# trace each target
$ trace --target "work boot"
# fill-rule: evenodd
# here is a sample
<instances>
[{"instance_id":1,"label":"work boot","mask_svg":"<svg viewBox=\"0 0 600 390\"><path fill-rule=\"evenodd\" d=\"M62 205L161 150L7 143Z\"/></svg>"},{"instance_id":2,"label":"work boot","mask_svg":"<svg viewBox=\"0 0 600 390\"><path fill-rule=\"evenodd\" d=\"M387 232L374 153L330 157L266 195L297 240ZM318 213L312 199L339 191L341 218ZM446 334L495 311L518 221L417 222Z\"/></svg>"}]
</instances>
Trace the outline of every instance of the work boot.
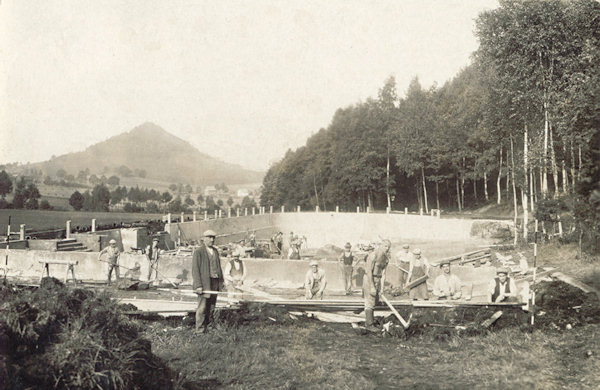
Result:
<instances>
[{"instance_id":1,"label":"work boot","mask_svg":"<svg viewBox=\"0 0 600 390\"><path fill-rule=\"evenodd\" d=\"M365 309L365 327L368 331L373 332L379 332L379 329L373 325L374 321L374 313L373 309Z\"/></svg>"}]
</instances>

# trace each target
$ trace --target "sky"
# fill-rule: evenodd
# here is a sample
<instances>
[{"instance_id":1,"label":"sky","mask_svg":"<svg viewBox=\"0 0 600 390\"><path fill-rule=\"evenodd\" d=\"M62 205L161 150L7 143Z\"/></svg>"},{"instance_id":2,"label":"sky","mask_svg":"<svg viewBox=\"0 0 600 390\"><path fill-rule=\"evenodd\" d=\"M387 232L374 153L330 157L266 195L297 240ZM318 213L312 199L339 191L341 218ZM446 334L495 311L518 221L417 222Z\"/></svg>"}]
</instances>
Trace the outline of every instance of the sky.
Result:
<instances>
[{"instance_id":1,"label":"sky","mask_svg":"<svg viewBox=\"0 0 600 390\"><path fill-rule=\"evenodd\" d=\"M424 87L447 82L469 63L471 54L477 47L473 22L480 12L498 7L496 0L426 0L228 1L155 1L89 0L67 1L42 0L34 1L0 0L0 163L45 161L52 156L78 151L150 121L212 156L253 169L266 170L272 162L280 160L288 149L302 146L310 135L328 126L336 110L375 97L389 75L395 77L399 95L403 97L411 79L417 76Z\"/></svg>"}]
</instances>

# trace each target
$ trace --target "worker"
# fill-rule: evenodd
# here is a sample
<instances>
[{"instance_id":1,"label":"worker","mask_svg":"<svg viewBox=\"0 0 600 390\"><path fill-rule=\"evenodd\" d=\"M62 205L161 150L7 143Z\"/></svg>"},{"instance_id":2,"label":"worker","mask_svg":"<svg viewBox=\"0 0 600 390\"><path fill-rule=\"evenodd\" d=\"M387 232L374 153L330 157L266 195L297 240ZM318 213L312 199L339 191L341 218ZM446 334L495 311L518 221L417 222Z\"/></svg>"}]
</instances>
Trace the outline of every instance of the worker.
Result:
<instances>
[{"instance_id":1,"label":"worker","mask_svg":"<svg viewBox=\"0 0 600 390\"><path fill-rule=\"evenodd\" d=\"M216 234L213 230L208 230L203 233L204 238L203 244L194 250L192 256L192 266L193 288L194 292L199 296L198 307L196 313L196 331L205 332L211 320L217 297L216 291L220 291L224 280L218 250L214 245ZM204 292L209 290L210 293Z\"/></svg>"},{"instance_id":2,"label":"worker","mask_svg":"<svg viewBox=\"0 0 600 390\"><path fill-rule=\"evenodd\" d=\"M271 241L273 245L274 249L274 251L281 255L282 253L283 233L281 232L277 232L276 234L272 236Z\"/></svg>"},{"instance_id":3,"label":"worker","mask_svg":"<svg viewBox=\"0 0 600 390\"><path fill-rule=\"evenodd\" d=\"M224 278L228 294L229 305L239 302L235 297L235 293L240 293L244 292L239 288L242 286L247 274L246 268L241 259L241 252L235 249L232 254L232 259L225 265L224 274Z\"/></svg>"},{"instance_id":4,"label":"worker","mask_svg":"<svg viewBox=\"0 0 600 390\"><path fill-rule=\"evenodd\" d=\"M128 270L125 274L124 278L132 280L139 280L141 275L141 267L140 263L136 261L134 265L134 268Z\"/></svg>"},{"instance_id":5,"label":"worker","mask_svg":"<svg viewBox=\"0 0 600 390\"><path fill-rule=\"evenodd\" d=\"M352 285L353 263L354 259L353 255L351 251L352 245L348 242L344 245L344 250L339 258L339 263L342 268L342 273L345 292L346 295L352 295Z\"/></svg>"},{"instance_id":6,"label":"worker","mask_svg":"<svg viewBox=\"0 0 600 390\"><path fill-rule=\"evenodd\" d=\"M409 244L403 244L401 251L397 252L396 257L396 267L400 270L399 275L399 286L403 286L406 284L407 276L411 260L413 256L412 255Z\"/></svg>"},{"instance_id":7,"label":"worker","mask_svg":"<svg viewBox=\"0 0 600 390\"><path fill-rule=\"evenodd\" d=\"M293 236L290 240L290 248L288 254L288 259L292 259L297 260L301 259L300 252L300 247L301 243L299 238L298 235L293 235Z\"/></svg>"},{"instance_id":8,"label":"worker","mask_svg":"<svg viewBox=\"0 0 600 390\"><path fill-rule=\"evenodd\" d=\"M433 294L439 299L451 299L453 300L460 299L462 295L461 288L461 281L456 275L451 273L450 265L450 261L446 260L439 264L442 271L441 275L437 276L434 282Z\"/></svg>"},{"instance_id":9,"label":"worker","mask_svg":"<svg viewBox=\"0 0 600 390\"><path fill-rule=\"evenodd\" d=\"M324 270L319 269L319 265L316 260L312 260L309 264L310 268L306 274L305 281L306 299L323 299L323 294L326 287L327 282Z\"/></svg>"},{"instance_id":10,"label":"worker","mask_svg":"<svg viewBox=\"0 0 600 390\"><path fill-rule=\"evenodd\" d=\"M409 293L409 298L415 300L429 300L426 280L429 275L429 264L426 258L421 256L421 250L416 247L413 251L413 257L410 263L405 288L410 288ZM422 280L421 282L411 287L408 285L418 280Z\"/></svg>"},{"instance_id":11,"label":"worker","mask_svg":"<svg viewBox=\"0 0 600 390\"><path fill-rule=\"evenodd\" d=\"M389 254L391 246L391 242L385 238L378 248L367 256L366 267L365 282L363 283L364 289L365 313L365 326L368 330L375 331L379 331L374 326L374 307L376 306L380 293L382 295L385 281L386 268L389 262Z\"/></svg>"},{"instance_id":12,"label":"worker","mask_svg":"<svg viewBox=\"0 0 600 390\"><path fill-rule=\"evenodd\" d=\"M497 277L491 280L488 289L488 302L492 303L509 302L517 302L518 292L514 280L508 276L509 270L503 267L496 270Z\"/></svg>"},{"instance_id":13,"label":"worker","mask_svg":"<svg viewBox=\"0 0 600 390\"><path fill-rule=\"evenodd\" d=\"M158 236L152 239L152 243L146 247L146 256L149 264L148 277L148 281L150 281L158 279L158 268L159 250L158 246L159 240ZM153 272L154 274L154 278L152 278Z\"/></svg>"},{"instance_id":14,"label":"worker","mask_svg":"<svg viewBox=\"0 0 600 390\"><path fill-rule=\"evenodd\" d=\"M118 261L121 253L117 245L116 240L110 238L109 245L100 251L98 255L98 260L101 260L102 255L106 254L107 258L106 262L108 263L108 285L112 284L111 283L111 278L113 270L115 271L115 276L117 283L119 280L119 268Z\"/></svg>"}]
</instances>

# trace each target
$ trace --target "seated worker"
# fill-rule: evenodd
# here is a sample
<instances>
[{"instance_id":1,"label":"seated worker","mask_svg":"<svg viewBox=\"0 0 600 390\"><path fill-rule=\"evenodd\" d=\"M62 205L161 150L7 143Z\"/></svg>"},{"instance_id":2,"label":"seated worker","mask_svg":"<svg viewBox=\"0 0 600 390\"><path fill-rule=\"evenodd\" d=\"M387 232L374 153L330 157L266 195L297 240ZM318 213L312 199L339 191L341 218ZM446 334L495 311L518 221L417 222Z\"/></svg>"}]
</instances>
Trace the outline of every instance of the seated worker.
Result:
<instances>
[{"instance_id":1,"label":"seated worker","mask_svg":"<svg viewBox=\"0 0 600 390\"><path fill-rule=\"evenodd\" d=\"M126 272L124 277L131 280L140 280L141 272L141 266L139 262L135 262L134 268L130 269Z\"/></svg>"},{"instance_id":2,"label":"seated worker","mask_svg":"<svg viewBox=\"0 0 600 390\"><path fill-rule=\"evenodd\" d=\"M232 259L225 266L223 274L228 293L228 300L230 305L238 301L235 297L235 293L240 293L244 292L240 288L246 277L246 268L240 258L241 254L239 250L234 250L232 254Z\"/></svg>"},{"instance_id":3,"label":"seated worker","mask_svg":"<svg viewBox=\"0 0 600 390\"><path fill-rule=\"evenodd\" d=\"M451 273L450 266L450 261L443 261L440 265L442 271L441 275L437 276L434 282L433 293L438 299L460 299L462 294L461 289L461 282L459 278L455 275Z\"/></svg>"},{"instance_id":4,"label":"seated worker","mask_svg":"<svg viewBox=\"0 0 600 390\"><path fill-rule=\"evenodd\" d=\"M491 280L488 289L488 302L492 303L509 302L517 302L518 291L513 279L508 277L508 268L499 268L497 271L497 277Z\"/></svg>"},{"instance_id":5,"label":"seated worker","mask_svg":"<svg viewBox=\"0 0 600 390\"><path fill-rule=\"evenodd\" d=\"M325 275L325 272L318 267L318 263L316 260L312 260L309 264L311 268L307 273L305 279L306 299L323 299L323 293L327 283Z\"/></svg>"}]
</instances>

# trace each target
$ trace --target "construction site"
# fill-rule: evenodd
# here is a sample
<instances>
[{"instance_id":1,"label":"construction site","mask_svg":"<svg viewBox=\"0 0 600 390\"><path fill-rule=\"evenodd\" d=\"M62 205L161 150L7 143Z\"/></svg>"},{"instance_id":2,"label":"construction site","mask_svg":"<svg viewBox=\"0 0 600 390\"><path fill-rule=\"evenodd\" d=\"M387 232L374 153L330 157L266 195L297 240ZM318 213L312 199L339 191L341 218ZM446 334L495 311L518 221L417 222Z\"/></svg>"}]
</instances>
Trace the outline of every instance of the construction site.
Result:
<instances>
[{"instance_id":1,"label":"construction site","mask_svg":"<svg viewBox=\"0 0 600 390\"><path fill-rule=\"evenodd\" d=\"M52 374L60 387L145 388L176 388L257 387L263 382L239 383L203 367L193 369L168 357L187 343L213 343L236 334L275 328L286 336L314 329L334 351L340 338L363 349L370 344L403 349L420 343L445 348L468 339L498 337L508 330L525 335L541 331L561 332L600 322L598 291L554 267L536 265L531 250L517 250L507 243L512 227L508 221L442 217L433 211L430 215L400 213L279 211L263 209L230 211L223 217L165 215L163 231L142 226L99 230L91 220L92 231L76 234L66 221L63 238L35 239L21 231L2 243L3 275L2 335L5 348L2 368L9 388L26 388ZM234 252L241 253L246 275L238 293L218 292L213 323L206 334L194 332L198 296L192 288L192 252L204 243L203 231L216 231L215 245L219 250L223 269L229 263ZM367 256L385 240L392 241L384 288L375 309L375 333L364 328L365 318L363 292ZM429 300L409 299L400 260L402 247L418 248L431 266L425 279ZM453 274L460 278L460 299L439 300L431 293L442 263L450 263ZM518 290L514 302L489 302L489 284L501 267L507 269ZM315 260L328 279L321 301L305 298L305 275ZM113 240L119 249L120 280L108 287L107 283L108 262L100 254ZM345 287L339 257L348 242L355 259L350 294ZM158 249L158 264L153 278L146 252L154 240ZM64 368L68 354L80 354L82 365ZM162 353L153 354L157 343L166 342L186 343L166 348ZM281 250L272 239L279 232L285 233ZM287 259L293 242L297 242L297 259ZM339 378L324 382L333 387L348 382ZM115 364L129 360L125 374ZM48 372L30 371L32 367L45 366ZM367 380L363 388L380 388ZM585 350L586 358L595 355L595 350ZM250 376L254 369L244 362ZM231 345L233 355L239 345ZM352 381L359 381L353 371ZM311 382L297 382L304 387Z\"/></svg>"}]
</instances>

